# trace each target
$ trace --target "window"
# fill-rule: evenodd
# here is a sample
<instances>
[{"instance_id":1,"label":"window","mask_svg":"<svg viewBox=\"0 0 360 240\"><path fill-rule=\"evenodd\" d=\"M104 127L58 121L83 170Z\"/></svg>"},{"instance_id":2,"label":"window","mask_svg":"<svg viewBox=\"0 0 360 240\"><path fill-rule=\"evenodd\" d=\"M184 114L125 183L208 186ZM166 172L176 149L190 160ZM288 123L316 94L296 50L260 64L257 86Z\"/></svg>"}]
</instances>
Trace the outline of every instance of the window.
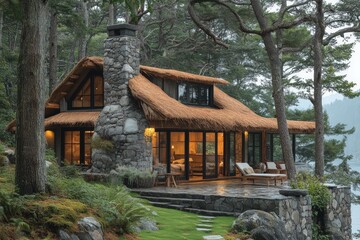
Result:
<instances>
[{"instance_id":1,"label":"window","mask_svg":"<svg viewBox=\"0 0 360 240\"><path fill-rule=\"evenodd\" d=\"M185 104L196 105L207 106L211 105L212 101L212 97L211 86L196 84L184 83L180 83L178 86L178 100L183 103Z\"/></svg>"},{"instance_id":2,"label":"window","mask_svg":"<svg viewBox=\"0 0 360 240\"><path fill-rule=\"evenodd\" d=\"M65 131L64 136L64 163L67 164L75 164L79 165L80 163L80 131Z\"/></svg>"},{"instance_id":3,"label":"window","mask_svg":"<svg viewBox=\"0 0 360 240\"><path fill-rule=\"evenodd\" d=\"M93 72L88 75L88 76L86 81L82 84L80 88L76 93L71 99L70 101L69 108L100 108L104 106L104 84L103 77L99 74Z\"/></svg>"},{"instance_id":4,"label":"window","mask_svg":"<svg viewBox=\"0 0 360 240\"><path fill-rule=\"evenodd\" d=\"M248 136L246 140L246 134L244 135L246 143L245 141L245 150L244 155L245 153L245 158L249 164L251 166L254 168L258 166L258 165L261 161L262 156L261 153L261 133L248 133ZM247 155L247 160L246 158Z\"/></svg>"},{"instance_id":5,"label":"window","mask_svg":"<svg viewBox=\"0 0 360 240\"><path fill-rule=\"evenodd\" d=\"M67 164L74 165L72 164L79 165L91 165L91 139L94 131L90 130L65 130L63 133L63 155L64 163Z\"/></svg>"}]
</instances>

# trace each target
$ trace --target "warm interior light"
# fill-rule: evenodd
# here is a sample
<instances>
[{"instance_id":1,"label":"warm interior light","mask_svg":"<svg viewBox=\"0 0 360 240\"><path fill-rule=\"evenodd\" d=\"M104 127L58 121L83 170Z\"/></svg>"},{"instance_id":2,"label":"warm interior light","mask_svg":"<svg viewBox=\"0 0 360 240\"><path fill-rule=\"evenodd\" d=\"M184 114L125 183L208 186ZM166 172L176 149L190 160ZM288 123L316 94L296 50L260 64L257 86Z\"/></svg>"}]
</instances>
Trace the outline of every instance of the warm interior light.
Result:
<instances>
[{"instance_id":1,"label":"warm interior light","mask_svg":"<svg viewBox=\"0 0 360 240\"><path fill-rule=\"evenodd\" d=\"M47 143L48 147L53 148L54 148L54 144L55 134L54 132L50 130L46 130L45 132L45 136Z\"/></svg>"},{"instance_id":2,"label":"warm interior light","mask_svg":"<svg viewBox=\"0 0 360 240\"><path fill-rule=\"evenodd\" d=\"M147 142L151 142L151 139L155 132L155 129L153 128L146 128L144 132L145 139Z\"/></svg>"},{"instance_id":3,"label":"warm interior light","mask_svg":"<svg viewBox=\"0 0 360 240\"><path fill-rule=\"evenodd\" d=\"M248 131L245 131L244 134L244 135L247 140L248 136Z\"/></svg>"},{"instance_id":4,"label":"warm interior light","mask_svg":"<svg viewBox=\"0 0 360 240\"><path fill-rule=\"evenodd\" d=\"M175 148L173 144L171 147L173 150Z\"/></svg>"}]
</instances>

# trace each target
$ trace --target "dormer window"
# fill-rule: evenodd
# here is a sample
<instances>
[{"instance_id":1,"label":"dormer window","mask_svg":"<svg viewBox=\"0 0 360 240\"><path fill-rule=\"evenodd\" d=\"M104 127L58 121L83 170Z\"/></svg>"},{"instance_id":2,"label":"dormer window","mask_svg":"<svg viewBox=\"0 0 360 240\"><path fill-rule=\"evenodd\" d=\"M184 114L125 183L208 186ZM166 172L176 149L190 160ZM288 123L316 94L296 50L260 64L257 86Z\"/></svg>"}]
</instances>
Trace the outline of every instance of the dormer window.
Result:
<instances>
[{"instance_id":1,"label":"dormer window","mask_svg":"<svg viewBox=\"0 0 360 240\"><path fill-rule=\"evenodd\" d=\"M104 106L104 83L102 75L93 73L90 73L87 78L87 79L80 87L80 88L70 100L69 103L69 108L73 109L86 108L100 108Z\"/></svg>"},{"instance_id":2,"label":"dormer window","mask_svg":"<svg viewBox=\"0 0 360 240\"><path fill-rule=\"evenodd\" d=\"M200 84L190 83L180 83L178 86L178 99L181 103L186 104L193 105L208 106L212 104L212 86Z\"/></svg>"}]
</instances>

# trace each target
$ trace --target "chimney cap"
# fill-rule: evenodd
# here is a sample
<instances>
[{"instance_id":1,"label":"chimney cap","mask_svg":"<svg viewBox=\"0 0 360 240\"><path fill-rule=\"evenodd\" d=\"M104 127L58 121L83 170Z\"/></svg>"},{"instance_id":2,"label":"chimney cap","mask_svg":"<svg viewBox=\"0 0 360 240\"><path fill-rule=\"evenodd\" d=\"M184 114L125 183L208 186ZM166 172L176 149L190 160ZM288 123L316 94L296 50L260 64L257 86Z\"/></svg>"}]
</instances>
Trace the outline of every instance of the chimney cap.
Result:
<instances>
[{"instance_id":1,"label":"chimney cap","mask_svg":"<svg viewBox=\"0 0 360 240\"><path fill-rule=\"evenodd\" d=\"M137 31L138 27L137 25L127 24L117 24L115 25L111 25L107 27L108 35L109 37L126 36L135 36Z\"/></svg>"}]
</instances>

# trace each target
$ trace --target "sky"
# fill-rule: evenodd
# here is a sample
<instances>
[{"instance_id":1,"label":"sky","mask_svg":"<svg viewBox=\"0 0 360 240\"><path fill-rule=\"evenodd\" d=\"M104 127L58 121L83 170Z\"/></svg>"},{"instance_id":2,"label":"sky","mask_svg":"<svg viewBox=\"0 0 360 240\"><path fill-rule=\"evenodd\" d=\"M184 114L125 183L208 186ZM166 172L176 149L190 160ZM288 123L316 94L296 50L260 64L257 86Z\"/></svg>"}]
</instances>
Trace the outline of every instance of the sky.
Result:
<instances>
[{"instance_id":1,"label":"sky","mask_svg":"<svg viewBox=\"0 0 360 240\"><path fill-rule=\"evenodd\" d=\"M342 72L340 72L341 75L345 74L346 76L346 80L356 83L356 85L353 90L360 90L360 42L358 42L354 47L351 59L350 60L349 68L346 70ZM323 104L328 104L338 99L342 99L344 97L343 96L337 93L331 92L329 93L325 93L323 99ZM300 103L301 107L299 108L307 108L311 105L309 101L307 100L301 100ZM333 3L335 3L339 1L337 0L326 0L326 2ZM306 75L312 77L312 74L306 73ZM355 41L354 37L350 39L354 41L355 43Z\"/></svg>"}]
</instances>

